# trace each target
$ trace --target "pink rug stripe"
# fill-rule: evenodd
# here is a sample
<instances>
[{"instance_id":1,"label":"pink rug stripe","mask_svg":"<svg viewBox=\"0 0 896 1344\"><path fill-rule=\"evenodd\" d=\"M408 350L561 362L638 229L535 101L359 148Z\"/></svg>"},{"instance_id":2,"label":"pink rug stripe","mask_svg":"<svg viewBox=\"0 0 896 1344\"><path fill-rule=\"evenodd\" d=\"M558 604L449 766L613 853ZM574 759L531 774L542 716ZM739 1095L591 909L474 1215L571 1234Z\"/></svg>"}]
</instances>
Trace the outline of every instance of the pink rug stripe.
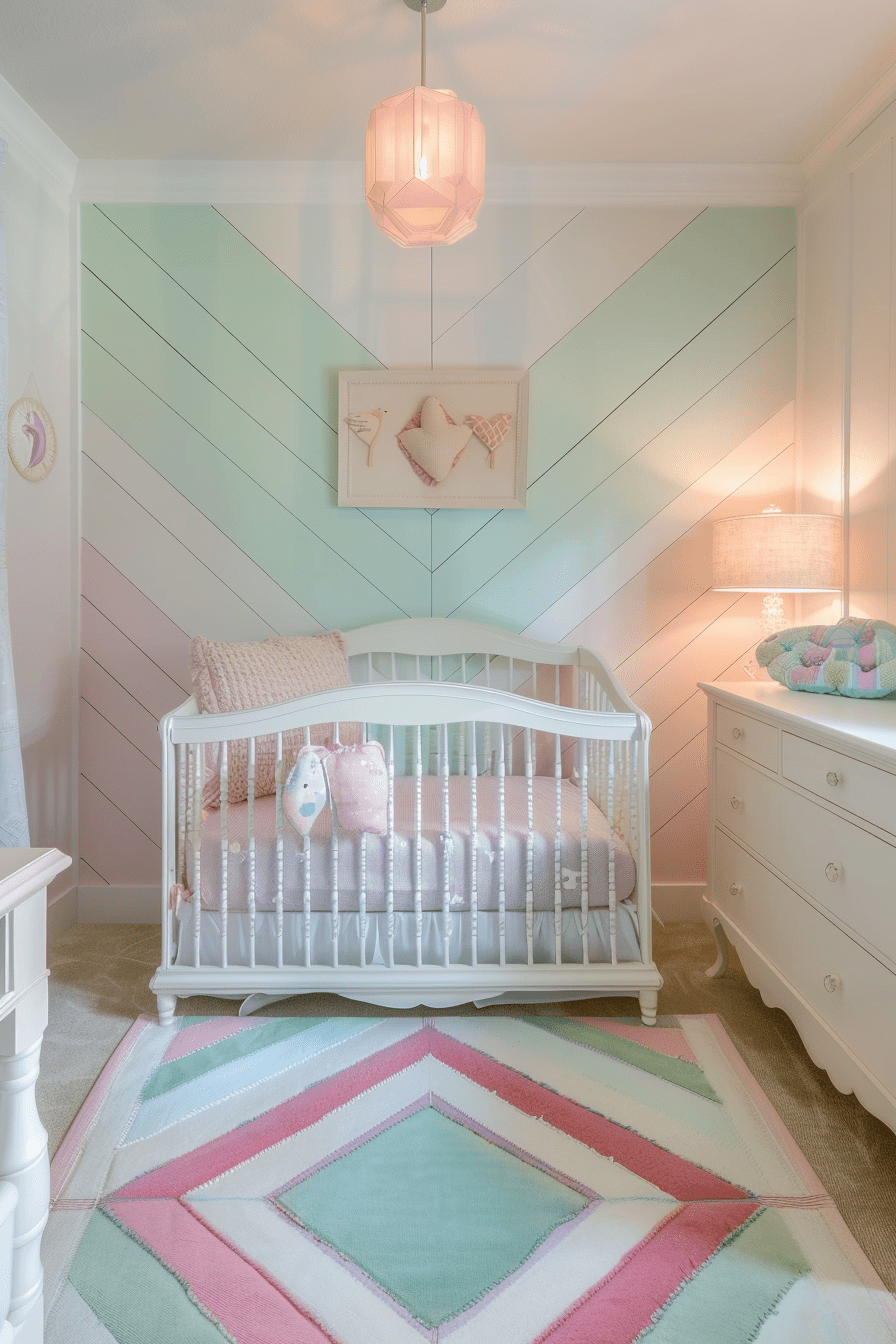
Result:
<instances>
[{"instance_id":1,"label":"pink rug stripe","mask_svg":"<svg viewBox=\"0 0 896 1344\"><path fill-rule=\"evenodd\" d=\"M654 1313L714 1254L727 1236L745 1223L760 1207L757 1203L728 1201L716 1204L682 1207L662 1222L607 1275L538 1338L536 1344L631 1344L651 1323Z\"/></svg>"},{"instance_id":2,"label":"pink rug stripe","mask_svg":"<svg viewBox=\"0 0 896 1344\"><path fill-rule=\"evenodd\" d=\"M332 1337L298 1308L295 1303L256 1266L252 1264L177 1200L161 1202L111 1202L106 1205L114 1217L132 1231L181 1281L190 1285L190 1292L239 1344L271 1344L275 1341L287 1341L291 1344L332 1344Z\"/></svg>"},{"instance_id":3,"label":"pink rug stripe","mask_svg":"<svg viewBox=\"0 0 896 1344\"><path fill-rule=\"evenodd\" d=\"M661 1028L662 1036L658 1034L655 1028L616 1023L605 1019L589 1018L575 1018L575 1020L642 1046L655 1052L696 1064L699 1064L688 1043L683 1031L675 1028Z\"/></svg>"},{"instance_id":4,"label":"pink rug stripe","mask_svg":"<svg viewBox=\"0 0 896 1344\"><path fill-rule=\"evenodd\" d=\"M176 1036L164 1057L163 1062L167 1062L181 1058L200 1049L218 1042L242 1031L263 1025L264 1019L221 1018L217 1017L182 1029Z\"/></svg>"},{"instance_id":5,"label":"pink rug stripe","mask_svg":"<svg viewBox=\"0 0 896 1344\"><path fill-rule=\"evenodd\" d=\"M679 1200L743 1200L747 1192L629 1130L538 1084L494 1060L433 1031L432 1052L434 1056L527 1114L545 1121L605 1156L610 1157Z\"/></svg>"},{"instance_id":6,"label":"pink rug stripe","mask_svg":"<svg viewBox=\"0 0 896 1344\"><path fill-rule=\"evenodd\" d=\"M646 1179L677 1199L743 1200L747 1192L606 1118L554 1093L476 1050L442 1035L432 1026L424 1026L419 1032L316 1085L251 1122L139 1178L114 1193L120 1198L177 1198L268 1147L312 1125L328 1113L430 1054L532 1117L539 1118Z\"/></svg>"},{"instance_id":7,"label":"pink rug stripe","mask_svg":"<svg viewBox=\"0 0 896 1344\"><path fill-rule=\"evenodd\" d=\"M135 1021L108 1060L66 1134L51 1163L51 1202L55 1202L66 1181L75 1162L92 1123L104 1100L118 1070L148 1026L156 1026L155 1019L142 1014Z\"/></svg>"}]
</instances>

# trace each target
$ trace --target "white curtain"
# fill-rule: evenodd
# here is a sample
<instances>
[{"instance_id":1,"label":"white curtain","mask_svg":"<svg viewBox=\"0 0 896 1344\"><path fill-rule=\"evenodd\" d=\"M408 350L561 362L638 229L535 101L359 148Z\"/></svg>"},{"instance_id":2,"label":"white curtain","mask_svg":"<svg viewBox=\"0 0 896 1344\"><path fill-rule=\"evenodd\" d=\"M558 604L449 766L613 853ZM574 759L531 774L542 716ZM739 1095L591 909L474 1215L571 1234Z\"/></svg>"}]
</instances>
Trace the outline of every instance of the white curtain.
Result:
<instances>
[{"instance_id":1,"label":"white curtain","mask_svg":"<svg viewBox=\"0 0 896 1344\"><path fill-rule=\"evenodd\" d=\"M28 847L29 833L22 764L9 621L6 549L6 506L8 455L6 449L6 429L8 406L8 320L5 235L3 221L0 215L0 430L2 437L0 448L0 845L11 847ZM0 139L0 171L5 160L7 145Z\"/></svg>"}]
</instances>

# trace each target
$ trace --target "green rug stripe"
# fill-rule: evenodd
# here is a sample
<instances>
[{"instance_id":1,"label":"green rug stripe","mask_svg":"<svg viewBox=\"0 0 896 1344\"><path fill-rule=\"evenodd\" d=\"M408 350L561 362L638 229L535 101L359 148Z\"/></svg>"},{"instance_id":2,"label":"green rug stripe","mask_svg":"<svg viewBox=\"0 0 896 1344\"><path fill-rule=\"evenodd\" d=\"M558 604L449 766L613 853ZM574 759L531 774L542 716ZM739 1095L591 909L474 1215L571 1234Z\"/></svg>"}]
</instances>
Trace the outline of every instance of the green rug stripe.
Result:
<instances>
[{"instance_id":1,"label":"green rug stripe","mask_svg":"<svg viewBox=\"0 0 896 1344\"><path fill-rule=\"evenodd\" d=\"M586 426L576 421L577 438L550 438L555 456L540 469L530 462L526 515L543 519L574 496L570 494L571 481L582 479L582 494L663 431L795 315L795 253L789 252L681 348L671 351L650 370L638 369L630 385L606 388L603 399L592 403L590 390L580 389L575 394L591 404L593 418ZM475 550L489 534L500 532L508 523L500 514L478 520L466 511L445 511L435 516L433 559L435 568L466 543ZM543 386L535 367L530 375L530 416L538 418L543 401L554 408L554 394L550 381ZM552 353L553 364L559 363L569 333ZM697 262L692 284L699 288L700 266Z\"/></svg>"},{"instance_id":2,"label":"green rug stripe","mask_svg":"<svg viewBox=\"0 0 896 1344\"><path fill-rule=\"evenodd\" d=\"M162 1341L175 1341L179 1344L219 1344L231 1336L204 1315L175 1276L149 1252L105 1214L94 1212L82 1237L69 1276L71 1283L106 1329L121 1344L158 1344Z\"/></svg>"},{"instance_id":3,"label":"green rug stripe","mask_svg":"<svg viewBox=\"0 0 896 1344\"><path fill-rule=\"evenodd\" d=\"M257 1028L239 1032L222 1040L159 1066L148 1079L141 1093L141 1100L147 1101L195 1079L213 1070L249 1056L267 1047L288 1039L323 1023L327 1018L282 1018L260 1024Z\"/></svg>"},{"instance_id":4,"label":"green rug stripe","mask_svg":"<svg viewBox=\"0 0 896 1344\"><path fill-rule=\"evenodd\" d=\"M88 335L82 339L82 395L85 404L95 413L326 628L349 628L408 615L428 615L427 584L420 585L421 609L406 611L368 580L367 573L353 566L326 542L327 513L337 511L335 499L306 525L263 489L95 343Z\"/></svg>"},{"instance_id":5,"label":"green rug stripe","mask_svg":"<svg viewBox=\"0 0 896 1344\"><path fill-rule=\"evenodd\" d=\"M393 1125L282 1194L279 1199L308 1229L348 1256L431 1330L479 1300L487 1291L520 1266L556 1226L574 1217L592 1201L429 1107Z\"/></svg>"},{"instance_id":6,"label":"green rug stripe","mask_svg":"<svg viewBox=\"0 0 896 1344\"><path fill-rule=\"evenodd\" d=\"M326 542L355 567L385 574L400 604L418 599L420 589L429 594L429 528L425 528L426 564L393 539L380 525L358 509L337 509L335 487L318 468L307 465L303 444L310 438L323 439L322 449L334 470L336 459L336 435L314 416L311 436L301 416L301 405L293 399L291 422L269 427L270 416L260 421L242 410L242 390L236 398L224 384L208 380L91 273L82 272L82 330L145 386L156 398L217 449L220 454L298 518L316 530L316 520L326 513ZM193 494L182 491L201 510L205 499L214 489L214 480L198 479ZM171 480L161 448L148 459ZM253 507L250 495L245 507Z\"/></svg>"},{"instance_id":7,"label":"green rug stripe","mask_svg":"<svg viewBox=\"0 0 896 1344\"><path fill-rule=\"evenodd\" d=\"M533 1025L574 1042L613 1056L621 1061L643 1070L720 1104L721 1100L697 1064L652 1050L648 1047L572 1019L534 1017L526 1019Z\"/></svg>"},{"instance_id":8,"label":"green rug stripe","mask_svg":"<svg viewBox=\"0 0 896 1344\"><path fill-rule=\"evenodd\" d=\"M643 527L794 397L795 333L792 321L680 418L584 498L574 493L569 510L491 579L481 574L479 590L458 605L453 563L444 565L433 574L433 614L523 630L596 566ZM524 511L513 511L522 519Z\"/></svg>"},{"instance_id":9,"label":"green rug stripe","mask_svg":"<svg viewBox=\"0 0 896 1344\"><path fill-rule=\"evenodd\" d=\"M695 1344L699 1341L722 1341L726 1344L748 1344L757 1338L763 1321L770 1315L795 1282L811 1269L780 1215L772 1210L763 1210L728 1239L714 1257L670 1299L656 1322L637 1338L650 1344Z\"/></svg>"}]
</instances>

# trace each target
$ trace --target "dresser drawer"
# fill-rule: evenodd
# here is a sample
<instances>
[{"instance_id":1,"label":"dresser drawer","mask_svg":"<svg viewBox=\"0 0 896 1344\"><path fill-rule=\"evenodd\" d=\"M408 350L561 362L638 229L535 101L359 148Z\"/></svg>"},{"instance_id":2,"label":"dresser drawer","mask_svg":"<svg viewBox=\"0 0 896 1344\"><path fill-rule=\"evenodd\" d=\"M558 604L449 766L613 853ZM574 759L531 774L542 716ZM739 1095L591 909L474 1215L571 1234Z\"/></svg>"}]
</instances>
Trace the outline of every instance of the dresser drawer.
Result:
<instances>
[{"instance_id":1,"label":"dresser drawer","mask_svg":"<svg viewBox=\"0 0 896 1344\"><path fill-rule=\"evenodd\" d=\"M719 704L716 709L715 731L716 741L772 771L778 772L778 730L772 726Z\"/></svg>"},{"instance_id":2,"label":"dresser drawer","mask_svg":"<svg viewBox=\"0 0 896 1344\"><path fill-rule=\"evenodd\" d=\"M896 962L896 848L724 752L716 751L715 818L819 903Z\"/></svg>"},{"instance_id":3,"label":"dresser drawer","mask_svg":"<svg viewBox=\"0 0 896 1344\"><path fill-rule=\"evenodd\" d=\"M896 775L784 731L783 738L782 775L832 803L896 835Z\"/></svg>"},{"instance_id":4,"label":"dresser drawer","mask_svg":"<svg viewBox=\"0 0 896 1344\"><path fill-rule=\"evenodd\" d=\"M896 1011L896 976L720 831L716 832L714 898L718 906L767 958L782 978L795 988L890 1091L896 1091L896 1051L893 1046L892 1025Z\"/></svg>"}]
</instances>

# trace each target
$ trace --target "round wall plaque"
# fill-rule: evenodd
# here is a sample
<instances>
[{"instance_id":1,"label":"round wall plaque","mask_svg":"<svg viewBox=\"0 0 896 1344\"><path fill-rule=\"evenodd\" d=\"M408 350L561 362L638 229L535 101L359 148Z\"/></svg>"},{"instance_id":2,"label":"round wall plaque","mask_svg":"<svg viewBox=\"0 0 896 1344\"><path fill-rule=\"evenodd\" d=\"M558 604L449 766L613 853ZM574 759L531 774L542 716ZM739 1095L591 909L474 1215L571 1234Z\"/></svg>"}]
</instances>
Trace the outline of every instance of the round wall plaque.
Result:
<instances>
[{"instance_id":1,"label":"round wall plaque","mask_svg":"<svg viewBox=\"0 0 896 1344\"><path fill-rule=\"evenodd\" d=\"M30 481L42 480L48 475L54 464L56 453L55 432L51 418L41 402L29 396L24 396L11 405L7 420L7 446L10 459L21 476Z\"/></svg>"}]
</instances>

